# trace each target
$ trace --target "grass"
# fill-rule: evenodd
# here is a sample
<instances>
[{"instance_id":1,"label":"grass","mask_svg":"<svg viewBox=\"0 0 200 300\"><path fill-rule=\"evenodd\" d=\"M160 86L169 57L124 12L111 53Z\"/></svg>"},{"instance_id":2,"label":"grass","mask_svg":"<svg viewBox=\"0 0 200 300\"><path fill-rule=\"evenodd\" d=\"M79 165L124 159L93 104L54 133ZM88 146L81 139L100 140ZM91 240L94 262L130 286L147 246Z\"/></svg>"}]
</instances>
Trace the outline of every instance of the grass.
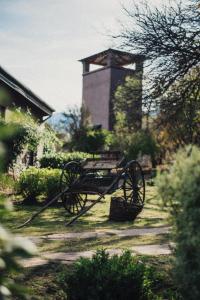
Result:
<instances>
[{"instance_id":1,"label":"grass","mask_svg":"<svg viewBox=\"0 0 200 300\"><path fill-rule=\"evenodd\" d=\"M112 222L108 220L109 213L110 197L108 196L100 203L95 206L70 227L65 227L64 221L69 219L69 217L65 217L66 213L63 207L52 207L48 209L34 220L31 224L24 228L20 229L14 229L19 225L25 221L33 212L39 209L39 207L31 206L26 206L16 205L11 213L4 217L4 222L6 226L19 235L36 237L48 235L54 233L78 232L91 231L98 231L105 232L114 229L127 229L151 227L158 227L168 225L168 212L161 205L161 200L158 198L155 187L148 186L145 207L141 213L134 222ZM61 240L40 239L37 243L38 248L41 253L46 252L66 252L91 250L95 250L103 247L109 249L127 249L136 245L146 245L166 243L169 242L169 235L167 234L154 235L130 237L119 237L110 233L105 236L94 238L85 239Z\"/></svg>"},{"instance_id":2,"label":"grass","mask_svg":"<svg viewBox=\"0 0 200 300\"><path fill-rule=\"evenodd\" d=\"M66 212L63 207L55 208L49 208L35 219L31 224L24 228L20 229L16 229L16 227L23 223L27 219L31 216L33 212L37 211L40 207L32 206L24 206L16 205L11 213L4 217L3 221L6 225L9 228L14 232L21 235L32 236L46 235L53 233L76 232L100 230L103 231L114 229L126 229L150 227L158 227L168 225L168 212L161 205L161 200L158 198L155 187L147 187L147 193L145 207L141 213L134 222L112 222L108 220L110 201L110 196L106 196L104 200L96 205L70 227L65 227L64 222L65 221L69 220L69 216L66 216Z\"/></svg>"},{"instance_id":3,"label":"grass","mask_svg":"<svg viewBox=\"0 0 200 300\"><path fill-rule=\"evenodd\" d=\"M73 226L67 227L64 226L64 221L69 220L63 207L56 208L54 207L49 208L28 226L21 229L16 229L16 227L24 222L33 212L38 210L40 207L32 206L24 206L18 205L14 206L14 210L9 214L4 217L3 223L14 232L20 235L31 237L32 236L36 237L43 236L53 233L79 232L90 231L108 231L114 229L127 229L151 227L169 226L168 213L166 209L161 206L161 201L156 192L156 187L152 186L147 186L147 192L145 206L141 213L134 222L112 222L108 220L110 201L110 197L106 196L104 200L95 206L75 223ZM38 246L40 253L47 252L70 252L90 250L95 250L100 248L113 249L127 249L136 245L146 245L167 243L170 238L168 234L128 237L118 237L117 235L109 234L96 238L66 240L60 240L38 239ZM62 275L63 268L71 268L71 266L62 265L58 263L54 264L53 263L43 266L25 269L21 274L17 276L17 282L21 284L25 283L29 290L29 294L35 295L28 298L31 300L63 300L67 299L57 278ZM156 267L158 271L164 274L164 282L160 284L161 294L168 289L173 288L173 284L170 279L171 256L167 256L147 257L148 262ZM14 298L14 300L19 300L19 298ZM173 299L169 297L165 299Z\"/></svg>"},{"instance_id":4,"label":"grass","mask_svg":"<svg viewBox=\"0 0 200 300\"><path fill-rule=\"evenodd\" d=\"M161 244L169 242L169 234L162 234L158 235L143 236L127 237L118 237L118 236L95 238L86 239L62 240L58 240L54 241L50 240L44 240L38 244L38 248L41 253L44 252L76 252L88 250L96 250L101 248L110 249L121 249L125 250L137 245L144 245Z\"/></svg>"}]
</instances>

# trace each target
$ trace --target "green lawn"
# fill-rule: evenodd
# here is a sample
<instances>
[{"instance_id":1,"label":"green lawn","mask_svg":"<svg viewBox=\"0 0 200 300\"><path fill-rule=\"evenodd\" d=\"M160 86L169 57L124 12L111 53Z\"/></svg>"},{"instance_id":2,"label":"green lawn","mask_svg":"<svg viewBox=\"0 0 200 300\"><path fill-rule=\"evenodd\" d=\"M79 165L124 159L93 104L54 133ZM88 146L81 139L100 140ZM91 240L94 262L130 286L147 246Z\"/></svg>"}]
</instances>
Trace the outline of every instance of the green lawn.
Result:
<instances>
[{"instance_id":1,"label":"green lawn","mask_svg":"<svg viewBox=\"0 0 200 300\"><path fill-rule=\"evenodd\" d=\"M161 202L156 193L156 188L147 186L146 201L144 209L134 222L112 222L108 220L110 201L110 196L108 196L100 203L95 206L71 226L66 227L64 221L69 220L69 216L66 216L66 212L63 207L55 208L49 208L39 216L28 226L20 229L15 228L22 223L35 211L39 209L38 207L15 205L13 211L5 217L4 221L7 227L17 234L30 237L31 236L43 236L48 234L57 233L93 231L99 231L103 232L114 229L127 229L164 226L169 225L168 220L168 211L161 206ZM169 241L169 235L167 234L154 235L131 237L120 237L111 234L107 236L95 238L68 240L58 240L54 241L50 240L42 240L38 242L38 247L41 252L49 251L58 252L93 250L103 247L108 249L111 248L127 249L135 245L156 244L165 243Z\"/></svg>"},{"instance_id":2,"label":"green lawn","mask_svg":"<svg viewBox=\"0 0 200 300\"><path fill-rule=\"evenodd\" d=\"M156 192L156 187L147 186L146 200L144 209L134 222L125 222L121 223L113 222L108 221L110 201L110 197L106 196L105 200L93 207L93 209L71 226L66 228L63 221L70 220L63 208L49 208L29 225L21 230L15 228L22 223L35 211L40 207L23 206L19 205L14 206L14 210L4 218L4 224L17 234L25 236L33 236L37 237L53 233L77 232L90 231L105 231L115 229L127 229L151 227L168 226L169 224L167 210L161 206L161 201ZM40 252L66 252L92 250L103 248L109 249L110 248L127 249L135 245L159 244L168 242L170 237L166 234L131 237L119 237L116 235L111 234L106 236L95 238L67 240L58 240L54 241L46 239L38 241L38 248ZM47 265L23 270L22 274L17 276L17 281L22 284L25 282L29 289L29 293L33 295L30 299L44 300L44 296L46 300L67 299L57 278L62 274L63 268L71 268L71 266L63 266L58 263L54 264L52 263ZM161 294L168 288L174 287L170 280L171 256L162 256L152 257L148 256L148 262L156 267L158 271L164 273L164 282L161 283ZM21 298L14 298L18 300Z\"/></svg>"},{"instance_id":3,"label":"green lawn","mask_svg":"<svg viewBox=\"0 0 200 300\"><path fill-rule=\"evenodd\" d=\"M167 210L161 206L161 201L157 195L155 187L147 187L145 207L141 213L134 222L112 222L108 220L110 201L110 196L106 196L104 200L96 205L89 211L71 226L66 227L64 223L65 221L70 219L63 207L55 208L49 208L39 216L30 224L24 228L16 229L16 227L23 223L27 219L31 216L31 214L39 209L39 207L33 206L27 206L15 205L14 210L5 217L3 221L8 228L12 229L12 231L21 235L33 235L35 236L47 234L56 233L88 231L101 230L138 228L163 226L168 225L168 219L167 221L168 214Z\"/></svg>"}]
</instances>

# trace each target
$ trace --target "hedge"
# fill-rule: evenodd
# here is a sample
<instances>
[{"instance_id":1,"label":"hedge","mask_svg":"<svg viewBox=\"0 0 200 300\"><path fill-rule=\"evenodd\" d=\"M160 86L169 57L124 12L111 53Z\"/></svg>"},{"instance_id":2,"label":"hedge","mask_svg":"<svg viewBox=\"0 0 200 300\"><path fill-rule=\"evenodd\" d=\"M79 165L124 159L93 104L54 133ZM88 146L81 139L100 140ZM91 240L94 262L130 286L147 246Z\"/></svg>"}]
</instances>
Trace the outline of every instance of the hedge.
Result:
<instances>
[{"instance_id":1,"label":"hedge","mask_svg":"<svg viewBox=\"0 0 200 300\"><path fill-rule=\"evenodd\" d=\"M83 152L78 152L66 153L60 152L62 153L44 155L40 160L40 167L43 168L61 168L67 163L71 161L81 161L87 158L91 158L92 156L91 154Z\"/></svg>"},{"instance_id":2,"label":"hedge","mask_svg":"<svg viewBox=\"0 0 200 300\"><path fill-rule=\"evenodd\" d=\"M37 198L40 196L46 196L44 197L48 199L47 200L51 198L59 192L61 170L57 169L53 169L43 168L40 169L35 167L29 167L29 168L22 172L19 179L18 184L18 188L19 192L23 195L26 200L26 202L31 204L32 203L36 202Z\"/></svg>"}]
</instances>

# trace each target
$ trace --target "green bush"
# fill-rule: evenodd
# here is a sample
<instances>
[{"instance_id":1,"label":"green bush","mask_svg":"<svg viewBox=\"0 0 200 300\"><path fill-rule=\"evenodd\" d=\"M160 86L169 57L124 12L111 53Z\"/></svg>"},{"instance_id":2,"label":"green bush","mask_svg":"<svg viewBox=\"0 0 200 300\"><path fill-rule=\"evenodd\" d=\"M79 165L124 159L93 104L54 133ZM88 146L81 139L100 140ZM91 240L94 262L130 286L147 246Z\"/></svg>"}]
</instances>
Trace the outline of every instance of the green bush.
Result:
<instances>
[{"instance_id":1,"label":"green bush","mask_svg":"<svg viewBox=\"0 0 200 300\"><path fill-rule=\"evenodd\" d=\"M17 157L21 152L24 146L26 141L27 133L26 129L21 125L20 125L16 127L16 124L9 122L11 123L6 123L4 120L0 119L0 139L1 143L0 148L0 156L2 156L5 158L0 160L0 167L4 172L8 170L8 167L10 167L16 159Z\"/></svg>"},{"instance_id":2,"label":"green bush","mask_svg":"<svg viewBox=\"0 0 200 300\"><path fill-rule=\"evenodd\" d=\"M25 290L11 278L12 274L19 275L22 271L19 262L19 258L29 257L36 253L36 247L29 241L23 238L16 236L12 234L4 227L0 224L0 300L15 299L17 295L21 299L28 299L25 295ZM19 141L19 131L21 135L21 128L20 130L13 126L7 125L0 121L0 177L1 183L0 187L3 191L14 184L10 182L9 176L3 173L15 157L21 147ZM9 214L8 208L11 208L11 204L3 195L3 193L0 193L0 221L3 222L5 217ZM0 90L0 100L2 100L1 94L2 90Z\"/></svg>"},{"instance_id":3,"label":"green bush","mask_svg":"<svg viewBox=\"0 0 200 300\"><path fill-rule=\"evenodd\" d=\"M96 252L92 259L82 258L75 263L73 269L62 273L62 277L60 280L69 300L125 300L141 300L154 299L152 291L156 281L154 274L155 274L154 270L150 267L132 257L130 252L125 252L120 256L114 256L110 257L104 250L101 250Z\"/></svg>"},{"instance_id":4,"label":"green bush","mask_svg":"<svg viewBox=\"0 0 200 300\"><path fill-rule=\"evenodd\" d=\"M194 146L190 146L183 150L179 151L174 164L171 168L169 173L162 174L158 177L157 182L159 192L163 199L165 206L169 206L174 227L175 252L175 267L174 265L175 280L180 290L183 299L192 300L200 299L200 230L200 149Z\"/></svg>"},{"instance_id":5,"label":"green bush","mask_svg":"<svg viewBox=\"0 0 200 300\"><path fill-rule=\"evenodd\" d=\"M61 170L57 169L42 169L43 171L42 177L44 178L45 184L45 194L47 198L48 199L50 200L52 198L60 191L60 182Z\"/></svg>"},{"instance_id":6,"label":"green bush","mask_svg":"<svg viewBox=\"0 0 200 300\"><path fill-rule=\"evenodd\" d=\"M71 161L81 161L87 158L93 157L91 156L93 155L86 153L82 152L78 152L66 153L61 152L61 153L52 154L44 155L40 160L40 164L41 168L61 168L67 163Z\"/></svg>"},{"instance_id":7,"label":"green bush","mask_svg":"<svg viewBox=\"0 0 200 300\"><path fill-rule=\"evenodd\" d=\"M128 159L137 159L138 155L149 155L151 156L152 164L155 165L156 154L158 153L158 146L154 138L150 132L143 131L139 131L130 136L130 137L128 141L128 145L127 150L125 150L126 155Z\"/></svg>"},{"instance_id":8,"label":"green bush","mask_svg":"<svg viewBox=\"0 0 200 300\"><path fill-rule=\"evenodd\" d=\"M55 169L46 169L48 168L39 169L35 167L30 167L21 173L18 183L18 188L20 193L22 193L25 198L27 203L32 203L36 202L37 197L42 195L49 199L59 192L59 182L60 178L61 170Z\"/></svg>"},{"instance_id":9,"label":"green bush","mask_svg":"<svg viewBox=\"0 0 200 300\"><path fill-rule=\"evenodd\" d=\"M13 178L13 177L9 175L4 173L5 174L1 174L0 172L0 192L4 192L6 191L13 192L15 189L16 183Z\"/></svg>"},{"instance_id":10,"label":"green bush","mask_svg":"<svg viewBox=\"0 0 200 300\"><path fill-rule=\"evenodd\" d=\"M110 133L108 130L104 129L96 129L86 128L86 129L82 131L78 140L76 137L71 141L72 145L72 149L76 150L77 151L82 151L86 152L97 151L104 149L107 145L107 141L110 134Z\"/></svg>"}]
</instances>

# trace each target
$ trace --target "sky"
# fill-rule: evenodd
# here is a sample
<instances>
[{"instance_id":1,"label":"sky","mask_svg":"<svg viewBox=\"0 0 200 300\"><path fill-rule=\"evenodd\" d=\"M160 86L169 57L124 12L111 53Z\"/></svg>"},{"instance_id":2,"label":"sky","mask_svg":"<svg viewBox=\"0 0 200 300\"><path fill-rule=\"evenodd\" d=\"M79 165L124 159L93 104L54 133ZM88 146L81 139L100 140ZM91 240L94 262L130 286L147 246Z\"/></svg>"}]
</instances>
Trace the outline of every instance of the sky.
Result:
<instances>
[{"instance_id":1,"label":"sky","mask_svg":"<svg viewBox=\"0 0 200 300\"><path fill-rule=\"evenodd\" d=\"M108 48L118 48L110 36L120 30L119 20L126 20L121 5L130 7L132 0L0 0L0 65L4 68L21 82L31 89L34 93L50 105L57 111L64 111L67 107L81 104L82 86L82 64L77 60L99 52ZM159 6L162 0L148 0Z\"/></svg>"}]
</instances>

